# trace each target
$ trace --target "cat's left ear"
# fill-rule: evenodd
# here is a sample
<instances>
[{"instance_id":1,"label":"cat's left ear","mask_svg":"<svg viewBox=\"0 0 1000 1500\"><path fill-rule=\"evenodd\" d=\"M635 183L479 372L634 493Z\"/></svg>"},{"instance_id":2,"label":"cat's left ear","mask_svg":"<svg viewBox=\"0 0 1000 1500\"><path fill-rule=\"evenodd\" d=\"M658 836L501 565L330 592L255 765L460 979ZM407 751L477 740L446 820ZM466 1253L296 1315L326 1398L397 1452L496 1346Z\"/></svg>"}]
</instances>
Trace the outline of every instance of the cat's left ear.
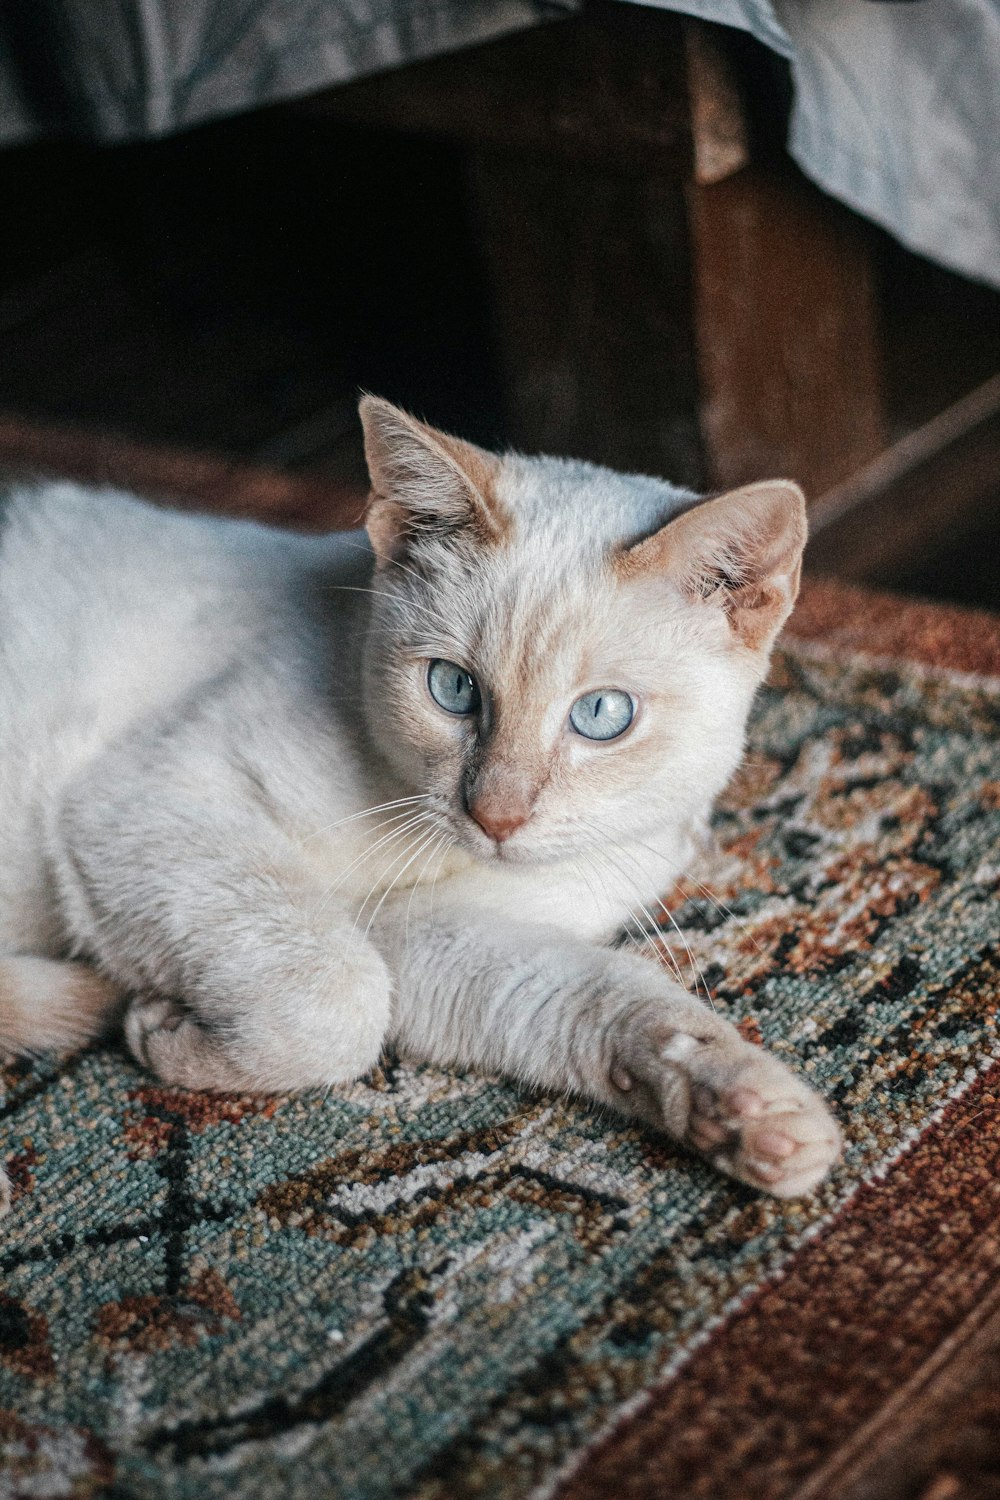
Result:
<instances>
[{"instance_id":1,"label":"cat's left ear","mask_svg":"<svg viewBox=\"0 0 1000 1500\"><path fill-rule=\"evenodd\" d=\"M751 650L766 651L792 609L799 587L802 553L807 537L806 507L802 491L793 481L777 480L751 484L698 504L680 514L655 533L619 554L618 566L625 577L652 572L668 575L688 598L724 610L736 641Z\"/></svg>"},{"instance_id":2,"label":"cat's left ear","mask_svg":"<svg viewBox=\"0 0 1000 1500\"><path fill-rule=\"evenodd\" d=\"M440 432L381 399L366 395L360 401L359 412L364 429L365 451L371 485L371 495L365 523L380 567L400 559L413 541L423 535L470 531L481 544L500 541L509 528L509 519L493 488L501 460L472 444Z\"/></svg>"}]
</instances>

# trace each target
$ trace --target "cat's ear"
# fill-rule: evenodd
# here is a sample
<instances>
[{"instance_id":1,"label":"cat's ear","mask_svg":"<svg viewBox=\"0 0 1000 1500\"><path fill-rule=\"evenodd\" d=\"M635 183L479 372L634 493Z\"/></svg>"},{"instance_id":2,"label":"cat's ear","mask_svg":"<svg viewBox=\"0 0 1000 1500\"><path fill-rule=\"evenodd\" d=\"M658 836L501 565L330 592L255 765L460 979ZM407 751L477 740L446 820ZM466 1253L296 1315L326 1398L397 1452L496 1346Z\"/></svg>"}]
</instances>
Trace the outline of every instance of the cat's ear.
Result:
<instances>
[{"instance_id":1,"label":"cat's ear","mask_svg":"<svg viewBox=\"0 0 1000 1500\"><path fill-rule=\"evenodd\" d=\"M372 489L365 522L379 565L400 559L417 536L470 530L482 544L500 541L509 529L509 517L493 491L501 460L469 443L440 432L381 399L367 395L360 401L359 412L364 430L365 452Z\"/></svg>"},{"instance_id":2,"label":"cat's ear","mask_svg":"<svg viewBox=\"0 0 1000 1500\"><path fill-rule=\"evenodd\" d=\"M680 514L655 533L619 554L618 566L625 577L653 573L669 576L687 597L724 610L736 640L752 650L766 650L790 612L798 592L802 554L807 536L805 500L802 491L793 481L775 480L751 484L698 504Z\"/></svg>"}]
</instances>

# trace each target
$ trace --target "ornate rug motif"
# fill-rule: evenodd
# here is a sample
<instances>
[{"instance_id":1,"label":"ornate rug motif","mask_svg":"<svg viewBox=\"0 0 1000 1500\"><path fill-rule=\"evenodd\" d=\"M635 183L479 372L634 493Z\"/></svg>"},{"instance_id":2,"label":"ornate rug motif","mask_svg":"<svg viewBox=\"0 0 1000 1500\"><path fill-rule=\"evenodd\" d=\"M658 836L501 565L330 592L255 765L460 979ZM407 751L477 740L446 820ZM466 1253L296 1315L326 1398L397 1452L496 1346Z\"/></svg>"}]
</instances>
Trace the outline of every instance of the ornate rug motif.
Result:
<instances>
[{"instance_id":1,"label":"ornate rug motif","mask_svg":"<svg viewBox=\"0 0 1000 1500\"><path fill-rule=\"evenodd\" d=\"M663 1139L569 1100L524 1096L503 1081L386 1061L353 1088L280 1100L188 1095L155 1086L115 1049L90 1050L64 1065L7 1069L0 1108L16 1204L0 1228L0 1496L282 1500L464 1500L514 1497L847 1495L822 1477L929 1355L974 1313L1000 1268L996 1221L1000 1074L995 1013L1000 995L1000 675L976 633L978 675L837 648L831 601L865 597L820 590L807 597L799 639L788 639L755 714L747 763L718 808L714 850L665 902L663 953L751 1038L784 1055L835 1102L848 1141L845 1162L815 1197L782 1205L725 1180ZM919 631L952 612L923 610L910 655L941 660Z\"/></svg>"}]
</instances>

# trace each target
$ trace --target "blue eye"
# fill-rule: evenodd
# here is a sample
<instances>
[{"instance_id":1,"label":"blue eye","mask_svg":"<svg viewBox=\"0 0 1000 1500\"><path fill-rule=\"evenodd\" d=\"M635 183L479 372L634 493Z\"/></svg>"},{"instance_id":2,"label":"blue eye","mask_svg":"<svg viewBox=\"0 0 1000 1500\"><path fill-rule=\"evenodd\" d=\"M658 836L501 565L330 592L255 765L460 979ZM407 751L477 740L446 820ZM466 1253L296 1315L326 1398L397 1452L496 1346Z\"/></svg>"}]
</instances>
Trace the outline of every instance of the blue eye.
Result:
<instances>
[{"instance_id":1,"label":"blue eye","mask_svg":"<svg viewBox=\"0 0 1000 1500\"><path fill-rule=\"evenodd\" d=\"M627 693L613 689L601 689L582 696L572 706L569 717L573 728L584 737L594 740L610 740L619 736L628 728L634 716L634 702Z\"/></svg>"},{"instance_id":2,"label":"blue eye","mask_svg":"<svg viewBox=\"0 0 1000 1500\"><path fill-rule=\"evenodd\" d=\"M427 676L428 688L436 703L449 713L457 715L468 715L480 708L481 698L476 681L467 671L456 664L446 660L436 659L430 663Z\"/></svg>"}]
</instances>

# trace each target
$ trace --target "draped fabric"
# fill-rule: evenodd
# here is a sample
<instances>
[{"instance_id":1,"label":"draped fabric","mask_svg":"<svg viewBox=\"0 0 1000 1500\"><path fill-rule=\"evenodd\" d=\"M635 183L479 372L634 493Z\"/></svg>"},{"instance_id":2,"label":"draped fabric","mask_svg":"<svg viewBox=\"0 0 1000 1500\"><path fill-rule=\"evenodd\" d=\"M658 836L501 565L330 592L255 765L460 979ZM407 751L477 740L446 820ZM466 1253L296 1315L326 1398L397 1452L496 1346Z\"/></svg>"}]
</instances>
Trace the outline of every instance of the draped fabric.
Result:
<instances>
[{"instance_id":1,"label":"draped fabric","mask_svg":"<svg viewBox=\"0 0 1000 1500\"><path fill-rule=\"evenodd\" d=\"M863 3L859 0L641 0L645 3L740 27L789 59L795 88L788 147L803 170L825 190L889 230L907 246L969 276L1000 287L1000 0L918 0L914 3Z\"/></svg>"},{"instance_id":2,"label":"draped fabric","mask_svg":"<svg viewBox=\"0 0 1000 1500\"><path fill-rule=\"evenodd\" d=\"M0 144L55 134L111 142L154 137L494 37L579 7L578 0L156 0L9 0L0 10ZM804 171L824 189L886 228L906 245L970 276L1000 285L1000 0L918 0L914 3L865 3L861 0L642 0L650 4L743 28L789 60L795 92L788 146Z\"/></svg>"},{"instance_id":3,"label":"draped fabric","mask_svg":"<svg viewBox=\"0 0 1000 1500\"><path fill-rule=\"evenodd\" d=\"M109 143L155 137L505 34L575 7L557 0L98 0L8 0L0 9L0 144L56 133Z\"/></svg>"}]
</instances>

